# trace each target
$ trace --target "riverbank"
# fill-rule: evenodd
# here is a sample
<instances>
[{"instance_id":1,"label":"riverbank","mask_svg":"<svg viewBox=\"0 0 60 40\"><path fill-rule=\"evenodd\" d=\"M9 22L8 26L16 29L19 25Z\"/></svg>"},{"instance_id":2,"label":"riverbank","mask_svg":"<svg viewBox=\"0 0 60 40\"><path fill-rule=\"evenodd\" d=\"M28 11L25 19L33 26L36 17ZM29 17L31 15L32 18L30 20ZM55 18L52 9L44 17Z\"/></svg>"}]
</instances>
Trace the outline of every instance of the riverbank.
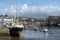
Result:
<instances>
[{"instance_id":1,"label":"riverbank","mask_svg":"<svg viewBox=\"0 0 60 40\"><path fill-rule=\"evenodd\" d=\"M0 29L0 36L9 36L9 29Z\"/></svg>"}]
</instances>

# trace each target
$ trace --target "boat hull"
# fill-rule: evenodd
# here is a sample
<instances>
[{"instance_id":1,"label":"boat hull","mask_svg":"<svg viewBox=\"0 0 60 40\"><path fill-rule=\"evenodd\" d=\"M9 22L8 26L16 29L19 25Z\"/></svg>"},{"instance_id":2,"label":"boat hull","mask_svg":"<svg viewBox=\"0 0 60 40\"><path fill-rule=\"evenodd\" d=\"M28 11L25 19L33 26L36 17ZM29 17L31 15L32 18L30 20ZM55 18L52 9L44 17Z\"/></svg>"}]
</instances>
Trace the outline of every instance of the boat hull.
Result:
<instances>
[{"instance_id":1,"label":"boat hull","mask_svg":"<svg viewBox=\"0 0 60 40\"><path fill-rule=\"evenodd\" d=\"M9 28L10 36L17 37L19 37L21 33L23 30L23 28L18 28L14 27L16 28Z\"/></svg>"}]
</instances>

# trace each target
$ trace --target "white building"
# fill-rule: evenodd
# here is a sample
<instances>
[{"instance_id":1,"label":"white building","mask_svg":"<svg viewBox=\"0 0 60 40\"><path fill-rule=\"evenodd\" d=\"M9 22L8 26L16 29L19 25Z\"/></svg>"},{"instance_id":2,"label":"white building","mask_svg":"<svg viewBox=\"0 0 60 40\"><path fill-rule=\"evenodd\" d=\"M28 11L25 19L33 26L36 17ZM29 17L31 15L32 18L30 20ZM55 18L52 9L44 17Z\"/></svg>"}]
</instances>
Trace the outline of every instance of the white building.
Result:
<instances>
[{"instance_id":1,"label":"white building","mask_svg":"<svg viewBox=\"0 0 60 40\"><path fill-rule=\"evenodd\" d=\"M13 19L11 18L0 18L0 23L9 23L13 22Z\"/></svg>"},{"instance_id":2,"label":"white building","mask_svg":"<svg viewBox=\"0 0 60 40\"><path fill-rule=\"evenodd\" d=\"M4 19L4 23L9 23L13 22L13 19Z\"/></svg>"}]
</instances>

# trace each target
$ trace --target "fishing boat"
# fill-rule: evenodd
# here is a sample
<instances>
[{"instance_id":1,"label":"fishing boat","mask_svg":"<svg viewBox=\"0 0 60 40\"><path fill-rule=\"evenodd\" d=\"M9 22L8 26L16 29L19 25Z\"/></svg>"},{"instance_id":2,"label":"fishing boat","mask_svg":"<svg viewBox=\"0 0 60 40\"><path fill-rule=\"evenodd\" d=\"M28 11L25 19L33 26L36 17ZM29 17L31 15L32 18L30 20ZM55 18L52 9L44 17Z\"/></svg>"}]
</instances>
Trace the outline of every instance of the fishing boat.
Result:
<instances>
[{"instance_id":1,"label":"fishing boat","mask_svg":"<svg viewBox=\"0 0 60 40\"><path fill-rule=\"evenodd\" d=\"M20 35L24 28L23 22L19 22L19 16L18 9L16 9L14 10L18 12L13 12L12 15L13 22L9 24L11 25L9 29L10 35L11 36L16 36L16 37L20 36ZM18 15L18 16L17 17L17 15Z\"/></svg>"},{"instance_id":2,"label":"fishing boat","mask_svg":"<svg viewBox=\"0 0 60 40\"><path fill-rule=\"evenodd\" d=\"M16 37L20 36L21 32L23 31L24 25L23 24L18 22L14 22L10 28L9 27L10 36L16 36Z\"/></svg>"}]
</instances>

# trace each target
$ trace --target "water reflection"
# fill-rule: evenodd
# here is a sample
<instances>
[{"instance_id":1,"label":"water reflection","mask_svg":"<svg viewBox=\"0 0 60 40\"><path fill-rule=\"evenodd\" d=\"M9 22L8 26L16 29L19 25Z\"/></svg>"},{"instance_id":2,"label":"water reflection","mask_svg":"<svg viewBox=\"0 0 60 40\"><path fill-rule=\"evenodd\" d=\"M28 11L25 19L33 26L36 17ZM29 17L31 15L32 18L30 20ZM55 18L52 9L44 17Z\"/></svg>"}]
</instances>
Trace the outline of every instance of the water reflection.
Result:
<instances>
[{"instance_id":1,"label":"water reflection","mask_svg":"<svg viewBox=\"0 0 60 40\"><path fill-rule=\"evenodd\" d=\"M52 31L48 32L43 32L30 30L25 30L27 31L23 31L21 35L22 40L56 40L60 39L60 34L57 33L56 35L55 33L53 34L49 33ZM60 32L60 31L59 30L59 32Z\"/></svg>"},{"instance_id":2,"label":"water reflection","mask_svg":"<svg viewBox=\"0 0 60 40\"><path fill-rule=\"evenodd\" d=\"M54 34L51 34L52 32L41 32L41 31L26 30L22 32L22 33L20 37L11 37L10 38L7 36L5 37L5 36L0 36L0 38L1 40L8 40L9 39L9 40L60 40L60 31L59 31L59 33L54 33ZM55 30L54 32L56 32ZM2 39L2 37L4 38ZM57 29L56 29L57 30ZM60 30L60 29L59 30Z\"/></svg>"},{"instance_id":3,"label":"water reflection","mask_svg":"<svg viewBox=\"0 0 60 40\"><path fill-rule=\"evenodd\" d=\"M27 31L23 31L21 35L22 39L24 38L25 39L38 39L43 38L41 39L45 38L43 39L48 38L48 32L42 32L38 31L26 30Z\"/></svg>"},{"instance_id":4,"label":"water reflection","mask_svg":"<svg viewBox=\"0 0 60 40\"><path fill-rule=\"evenodd\" d=\"M22 40L22 38L20 37L11 37L10 40Z\"/></svg>"},{"instance_id":5,"label":"water reflection","mask_svg":"<svg viewBox=\"0 0 60 40\"><path fill-rule=\"evenodd\" d=\"M58 28L54 29L51 29L47 32L36 31L32 30L24 30L21 35L18 39L16 37L12 37L11 40L60 40L60 30L59 32L60 29L56 29ZM57 30L59 31L56 31Z\"/></svg>"},{"instance_id":6,"label":"water reflection","mask_svg":"<svg viewBox=\"0 0 60 40\"><path fill-rule=\"evenodd\" d=\"M44 37L47 38L48 38L48 32L44 32Z\"/></svg>"}]
</instances>

